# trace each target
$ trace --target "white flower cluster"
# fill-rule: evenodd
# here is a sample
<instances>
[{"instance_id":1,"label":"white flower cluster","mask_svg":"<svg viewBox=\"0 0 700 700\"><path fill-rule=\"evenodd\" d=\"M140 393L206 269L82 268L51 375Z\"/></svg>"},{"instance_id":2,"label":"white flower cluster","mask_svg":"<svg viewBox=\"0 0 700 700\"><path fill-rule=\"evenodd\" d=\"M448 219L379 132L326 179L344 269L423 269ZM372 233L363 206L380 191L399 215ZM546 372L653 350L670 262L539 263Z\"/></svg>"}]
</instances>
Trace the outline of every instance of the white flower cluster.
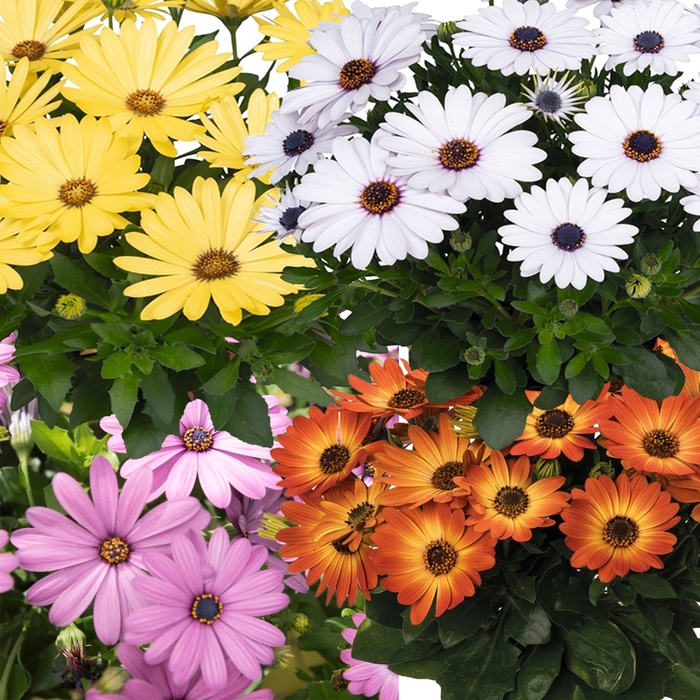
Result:
<instances>
[{"instance_id":1,"label":"white flower cluster","mask_svg":"<svg viewBox=\"0 0 700 700\"><path fill-rule=\"evenodd\" d=\"M646 69L653 75L678 73L677 63L700 51L700 15L675 0L604 0L595 7L602 26L592 32L575 11L598 0L567 0L570 9L559 11L550 2L503 0L501 6L482 7L477 15L466 17L452 41L472 64L507 75L532 76L532 87L524 86L526 102L508 104L506 96L473 91L467 84L450 87L443 99L425 89L395 111L388 111L371 141L353 135L356 129L343 121L367 107L369 101L386 102L407 82L402 70L421 59L422 45L435 31L425 15L412 13L413 6L371 9L357 0L341 23L325 23L312 32L310 43L317 53L304 58L290 73L304 84L287 95L264 135L249 137L245 154L256 167L251 177L273 170L272 183L295 170L302 182L260 212L261 231L312 243L316 253L332 248L335 257L349 251L354 267L365 269L376 255L380 264L389 265L410 255L422 260L458 223L454 215L465 213L467 200L515 201L498 231L512 261L521 262L521 274L581 289L589 278L601 282L606 271L619 271L618 261L629 256L620 246L632 243L638 228L621 222L632 213L622 199L607 199L609 193L622 193L633 202L659 199L663 193L691 192L682 202L688 212L700 214L700 84L691 83L684 95L668 94L654 82L648 88L612 86L605 96L590 97L571 73L598 54L607 55L606 70L621 69L626 76ZM547 158L534 133L520 126L535 114L560 126L572 118L580 129L567 134L573 154L580 157L579 180L553 179L524 193L521 183L535 183L543 177L536 165Z\"/></svg>"}]
</instances>

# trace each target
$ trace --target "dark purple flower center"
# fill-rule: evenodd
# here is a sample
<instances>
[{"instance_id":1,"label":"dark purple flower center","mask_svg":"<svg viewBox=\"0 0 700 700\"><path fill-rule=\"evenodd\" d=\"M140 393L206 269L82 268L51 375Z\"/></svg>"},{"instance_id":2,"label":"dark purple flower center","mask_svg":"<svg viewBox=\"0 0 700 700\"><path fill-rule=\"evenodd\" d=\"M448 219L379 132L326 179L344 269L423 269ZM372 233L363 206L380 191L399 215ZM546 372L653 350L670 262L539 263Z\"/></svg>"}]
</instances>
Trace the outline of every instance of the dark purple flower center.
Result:
<instances>
[{"instance_id":1,"label":"dark purple flower center","mask_svg":"<svg viewBox=\"0 0 700 700\"><path fill-rule=\"evenodd\" d=\"M542 90L537 96L535 100L536 106L542 111L548 113L555 113L561 109L562 103L561 97L557 92L550 90Z\"/></svg>"},{"instance_id":2,"label":"dark purple flower center","mask_svg":"<svg viewBox=\"0 0 700 700\"><path fill-rule=\"evenodd\" d=\"M298 206L296 207L290 207L285 210L279 220L279 223L288 231L294 230L297 226L299 217L307 208L302 206Z\"/></svg>"},{"instance_id":3,"label":"dark purple flower center","mask_svg":"<svg viewBox=\"0 0 700 700\"><path fill-rule=\"evenodd\" d=\"M551 239L554 245L561 250L571 252L581 247L585 240L586 236L582 228L575 224L571 223L563 223L553 230L551 235Z\"/></svg>"},{"instance_id":4,"label":"dark purple flower center","mask_svg":"<svg viewBox=\"0 0 700 700\"><path fill-rule=\"evenodd\" d=\"M512 47L521 51L534 52L544 47L547 42L545 35L538 28L531 26L523 26L514 30L509 38L509 42Z\"/></svg>"},{"instance_id":5,"label":"dark purple flower center","mask_svg":"<svg viewBox=\"0 0 700 700\"><path fill-rule=\"evenodd\" d=\"M657 31L643 31L635 36L634 41L634 46L635 50L641 53L658 53L664 46L664 39Z\"/></svg>"},{"instance_id":6,"label":"dark purple flower center","mask_svg":"<svg viewBox=\"0 0 700 700\"><path fill-rule=\"evenodd\" d=\"M113 536L104 541L100 548L100 557L110 564L118 565L128 560L130 552L130 548L125 540L117 536Z\"/></svg>"},{"instance_id":7,"label":"dark purple flower center","mask_svg":"<svg viewBox=\"0 0 700 700\"><path fill-rule=\"evenodd\" d=\"M381 215L390 212L401 200L401 194L399 188L391 181L378 180L370 183L363 188L360 198L361 204L369 213Z\"/></svg>"},{"instance_id":8,"label":"dark purple flower center","mask_svg":"<svg viewBox=\"0 0 700 700\"><path fill-rule=\"evenodd\" d=\"M643 129L629 133L623 144L623 148L626 156L638 162L645 162L657 158L660 154L662 149L662 145L659 139L653 132Z\"/></svg>"},{"instance_id":9,"label":"dark purple flower center","mask_svg":"<svg viewBox=\"0 0 700 700\"><path fill-rule=\"evenodd\" d=\"M309 149L315 143L315 137L310 132L303 130L296 130L288 135L283 142L283 151L288 156L297 156Z\"/></svg>"},{"instance_id":10,"label":"dark purple flower center","mask_svg":"<svg viewBox=\"0 0 700 700\"><path fill-rule=\"evenodd\" d=\"M183 437L183 441L187 450L189 451L204 452L210 450L213 444L213 439L212 432L200 426L194 426L185 431Z\"/></svg>"},{"instance_id":11,"label":"dark purple flower center","mask_svg":"<svg viewBox=\"0 0 700 700\"><path fill-rule=\"evenodd\" d=\"M218 597L212 594L202 594L194 599L191 610L191 614L193 618L203 624L212 625L215 621L219 619L223 610L223 606Z\"/></svg>"}]
</instances>

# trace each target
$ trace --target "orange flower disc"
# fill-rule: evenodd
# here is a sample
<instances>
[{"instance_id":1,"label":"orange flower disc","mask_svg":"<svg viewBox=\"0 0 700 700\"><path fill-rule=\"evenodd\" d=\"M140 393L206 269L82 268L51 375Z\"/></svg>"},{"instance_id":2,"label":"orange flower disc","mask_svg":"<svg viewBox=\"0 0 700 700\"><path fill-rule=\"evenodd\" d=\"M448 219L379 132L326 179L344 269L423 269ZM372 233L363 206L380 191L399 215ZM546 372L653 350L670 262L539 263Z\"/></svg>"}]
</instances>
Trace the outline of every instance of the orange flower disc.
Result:
<instances>
[{"instance_id":1,"label":"orange flower disc","mask_svg":"<svg viewBox=\"0 0 700 700\"><path fill-rule=\"evenodd\" d=\"M670 495L661 490L659 482L649 483L642 475L631 480L622 472L615 481L604 475L598 479L588 478L584 490L573 488L571 505L562 512L563 523L559 529L567 536L565 542L574 553L570 561L573 567L597 570L601 582L609 583L617 576L625 576L629 571L644 572L652 568L664 568L659 555L671 553L677 540L676 536L666 531L679 522L677 503L672 503Z\"/></svg>"}]
</instances>

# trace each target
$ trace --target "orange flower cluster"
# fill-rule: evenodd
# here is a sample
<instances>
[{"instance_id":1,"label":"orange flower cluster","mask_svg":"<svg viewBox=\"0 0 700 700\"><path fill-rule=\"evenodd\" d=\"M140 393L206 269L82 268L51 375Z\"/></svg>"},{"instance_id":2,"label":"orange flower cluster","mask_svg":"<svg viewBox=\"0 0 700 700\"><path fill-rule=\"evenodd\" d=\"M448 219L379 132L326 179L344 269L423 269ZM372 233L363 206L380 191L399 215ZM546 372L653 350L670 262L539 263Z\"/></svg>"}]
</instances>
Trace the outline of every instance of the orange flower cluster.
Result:
<instances>
[{"instance_id":1,"label":"orange flower cluster","mask_svg":"<svg viewBox=\"0 0 700 700\"><path fill-rule=\"evenodd\" d=\"M522 435L505 450L491 450L479 437L471 421L477 408L469 407L484 391L478 386L448 404L429 403L425 390L426 373L390 359L370 366L371 383L352 376L348 379L356 394L333 392L340 402L324 411L311 407L308 417L297 417L271 454L278 463L274 468L288 496L299 497L281 508L293 525L278 532L282 556L291 560L290 571L306 571L309 584L319 581L318 593L354 604L359 591L368 599L377 583L398 594L399 603L411 606L410 621L418 625L433 609L436 617L473 595L483 572L495 566L497 540L529 541L535 530L557 525L573 553L571 566L596 570L602 583L629 573L664 567L660 556L671 552L677 539L669 530L680 521L678 502L700 502L700 373L684 367L687 388L678 396L655 402L624 386L613 394L607 384L599 397L579 405L569 396L561 406L542 410L534 405L540 392L527 392L533 406ZM588 459L591 475L582 487L564 489L572 465ZM605 450L612 461L594 466L594 450ZM691 515L700 520L700 504ZM658 348L673 356L669 347Z\"/></svg>"}]
</instances>

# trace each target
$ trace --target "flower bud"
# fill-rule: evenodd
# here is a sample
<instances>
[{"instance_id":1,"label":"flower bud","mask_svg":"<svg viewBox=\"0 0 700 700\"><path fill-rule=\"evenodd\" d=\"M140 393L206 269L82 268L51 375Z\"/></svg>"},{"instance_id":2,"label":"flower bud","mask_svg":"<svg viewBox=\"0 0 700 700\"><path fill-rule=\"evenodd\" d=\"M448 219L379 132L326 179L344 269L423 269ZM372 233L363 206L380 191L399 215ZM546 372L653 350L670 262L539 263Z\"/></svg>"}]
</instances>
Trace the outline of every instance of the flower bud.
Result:
<instances>
[{"instance_id":1,"label":"flower bud","mask_svg":"<svg viewBox=\"0 0 700 700\"><path fill-rule=\"evenodd\" d=\"M625 284L625 288L629 296L634 299L644 299L651 292L652 286L651 281L645 276L636 273L631 275Z\"/></svg>"},{"instance_id":2,"label":"flower bud","mask_svg":"<svg viewBox=\"0 0 700 700\"><path fill-rule=\"evenodd\" d=\"M461 352L461 359L464 360L467 364L477 366L482 364L486 358L486 352L481 348L476 346L472 346Z\"/></svg>"},{"instance_id":3,"label":"flower bud","mask_svg":"<svg viewBox=\"0 0 700 700\"><path fill-rule=\"evenodd\" d=\"M470 250L472 246L472 238L470 233L459 230L455 230L450 237L450 245L455 252L460 253L466 252Z\"/></svg>"},{"instance_id":4,"label":"flower bud","mask_svg":"<svg viewBox=\"0 0 700 700\"><path fill-rule=\"evenodd\" d=\"M443 22L438 25L437 34L439 40L446 43L450 43L454 34L465 31L455 25L457 24L452 21L447 22Z\"/></svg>"},{"instance_id":5,"label":"flower bud","mask_svg":"<svg viewBox=\"0 0 700 700\"><path fill-rule=\"evenodd\" d=\"M564 299L559 303L558 308L559 311L564 317L569 318L573 317L577 313L579 309L579 305L575 300L571 299Z\"/></svg>"},{"instance_id":6,"label":"flower bud","mask_svg":"<svg viewBox=\"0 0 700 700\"><path fill-rule=\"evenodd\" d=\"M10 440L11 436L9 430L4 426L0 426L0 442L4 442Z\"/></svg>"},{"instance_id":7,"label":"flower bud","mask_svg":"<svg viewBox=\"0 0 700 700\"><path fill-rule=\"evenodd\" d=\"M537 479L542 479L554 476L558 476L561 475L561 465L557 459L546 460L541 458L539 458L534 466L533 471Z\"/></svg>"},{"instance_id":8,"label":"flower bud","mask_svg":"<svg viewBox=\"0 0 700 700\"><path fill-rule=\"evenodd\" d=\"M67 294L59 297L54 307L57 313L63 318L69 320L80 318L85 312L87 307L85 299L75 294Z\"/></svg>"},{"instance_id":9,"label":"flower bud","mask_svg":"<svg viewBox=\"0 0 700 700\"><path fill-rule=\"evenodd\" d=\"M115 666L111 666L106 669L102 675L92 686L101 694L116 694L120 693L129 676L125 669Z\"/></svg>"},{"instance_id":10,"label":"flower bud","mask_svg":"<svg viewBox=\"0 0 700 700\"><path fill-rule=\"evenodd\" d=\"M335 691L339 692L347 689L349 685L349 681L344 677L343 670L338 670L333 674L332 679L332 683Z\"/></svg>"},{"instance_id":11,"label":"flower bud","mask_svg":"<svg viewBox=\"0 0 700 700\"><path fill-rule=\"evenodd\" d=\"M64 656L66 660L66 666L62 669L55 672L63 682L71 683L77 690L82 690L82 678L93 681L100 677L103 671L101 663L89 658L85 652L85 634L72 623L60 631L55 642L56 647Z\"/></svg>"},{"instance_id":12,"label":"flower bud","mask_svg":"<svg viewBox=\"0 0 700 700\"><path fill-rule=\"evenodd\" d=\"M32 414L25 410L21 409L12 413L9 426L10 440L10 444L21 463L26 463L35 444L31 427Z\"/></svg>"},{"instance_id":13,"label":"flower bud","mask_svg":"<svg viewBox=\"0 0 700 700\"><path fill-rule=\"evenodd\" d=\"M295 663L295 657L290 645L282 645L284 646L274 648L274 659L272 667L282 670L293 667Z\"/></svg>"},{"instance_id":14,"label":"flower bud","mask_svg":"<svg viewBox=\"0 0 700 700\"><path fill-rule=\"evenodd\" d=\"M291 621L291 625L292 629L300 634L307 632L311 627L311 621L309 617L302 613L298 613L293 616Z\"/></svg>"},{"instance_id":15,"label":"flower bud","mask_svg":"<svg viewBox=\"0 0 700 700\"><path fill-rule=\"evenodd\" d=\"M602 461L598 463L591 469L589 473L589 477L595 478L599 478L600 476L605 475L613 479L615 475L615 470L611 462Z\"/></svg>"},{"instance_id":16,"label":"flower bud","mask_svg":"<svg viewBox=\"0 0 700 700\"><path fill-rule=\"evenodd\" d=\"M656 255L652 254L648 254L641 260L640 267L644 275L653 275L658 273L662 269L662 264L660 260Z\"/></svg>"},{"instance_id":17,"label":"flower bud","mask_svg":"<svg viewBox=\"0 0 700 700\"><path fill-rule=\"evenodd\" d=\"M277 533L283 529L291 527L295 527L295 523L281 516L269 513L263 513L257 534L262 538L275 541Z\"/></svg>"},{"instance_id":18,"label":"flower bud","mask_svg":"<svg viewBox=\"0 0 700 700\"><path fill-rule=\"evenodd\" d=\"M263 382L267 382L270 380L275 369L275 366L268 360L262 358L257 360L252 364L251 369L254 375Z\"/></svg>"},{"instance_id":19,"label":"flower bud","mask_svg":"<svg viewBox=\"0 0 700 700\"><path fill-rule=\"evenodd\" d=\"M579 96L584 97L586 100L596 95L597 91L595 83L589 79L584 79L579 81L577 86L578 90Z\"/></svg>"}]
</instances>

